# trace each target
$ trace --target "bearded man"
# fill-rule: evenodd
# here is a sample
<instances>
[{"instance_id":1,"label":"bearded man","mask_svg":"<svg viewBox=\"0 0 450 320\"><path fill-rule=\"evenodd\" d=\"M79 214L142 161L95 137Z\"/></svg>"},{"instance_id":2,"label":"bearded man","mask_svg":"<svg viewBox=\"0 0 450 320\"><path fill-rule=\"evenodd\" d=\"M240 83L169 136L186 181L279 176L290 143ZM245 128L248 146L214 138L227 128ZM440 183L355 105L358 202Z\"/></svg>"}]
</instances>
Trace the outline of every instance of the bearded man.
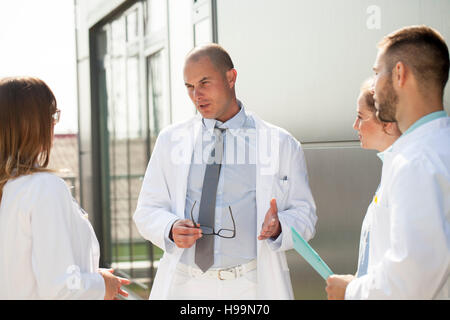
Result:
<instances>
[{"instance_id":1,"label":"bearded man","mask_svg":"<svg viewBox=\"0 0 450 320\"><path fill-rule=\"evenodd\" d=\"M426 26L412 26L400 29L386 36L379 44L379 50L374 67L375 76L373 89L378 118L383 121L397 122L402 135L392 146L381 155L384 159L381 183L383 192L377 195L376 212L372 217L369 244L367 274L357 278L351 275L333 275L328 278L326 290L329 299L449 299L450 291L450 119L444 110L443 101L444 89L448 79L449 67L449 52L443 37L435 30Z\"/></svg>"}]
</instances>

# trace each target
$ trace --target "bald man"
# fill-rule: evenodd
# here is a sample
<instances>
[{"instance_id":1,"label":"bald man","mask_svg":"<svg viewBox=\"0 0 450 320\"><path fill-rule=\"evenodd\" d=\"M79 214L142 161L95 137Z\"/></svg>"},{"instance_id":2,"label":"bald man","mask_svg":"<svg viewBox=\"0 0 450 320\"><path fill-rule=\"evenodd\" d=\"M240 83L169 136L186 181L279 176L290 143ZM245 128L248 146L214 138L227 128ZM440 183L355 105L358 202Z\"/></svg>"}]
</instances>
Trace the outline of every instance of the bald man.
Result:
<instances>
[{"instance_id":1,"label":"bald man","mask_svg":"<svg viewBox=\"0 0 450 320\"><path fill-rule=\"evenodd\" d=\"M151 299L293 299L293 294L285 252L293 247L291 227L295 228L307 241L315 234L316 208L309 186L304 156L300 143L284 130L263 121L246 109L241 101L237 99L235 91L237 72L228 53L219 45L211 44L193 49L186 57L184 69L184 81L189 96L198 112L197 116L184 122L172 125L160 133L147 169L134 218L136 224L142 236L161 248L165 253L160 262L150 296Z\"/></svg>"}]
</instances>

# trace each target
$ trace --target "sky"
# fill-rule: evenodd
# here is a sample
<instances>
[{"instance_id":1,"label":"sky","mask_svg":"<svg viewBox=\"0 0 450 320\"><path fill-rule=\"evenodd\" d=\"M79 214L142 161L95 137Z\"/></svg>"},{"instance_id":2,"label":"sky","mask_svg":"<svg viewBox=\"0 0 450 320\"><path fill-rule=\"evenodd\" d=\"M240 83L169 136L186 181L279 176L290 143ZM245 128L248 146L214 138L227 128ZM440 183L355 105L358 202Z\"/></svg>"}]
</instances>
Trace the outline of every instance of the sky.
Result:
<instances>
[{"instance_id":1,"label":"sky","mask_svg":"<svg viewBox=\"0 0 450 320\"><path fill-rule=\"evenodd\" d=\"M78 133L77 110L77 97L74 8L73 0L0 0L0 78L11 76L30 76L37 77L46 82L56 96L58 107L61 111L61 119L55 128L55 133Z\"/></svg>"}]
</instances>

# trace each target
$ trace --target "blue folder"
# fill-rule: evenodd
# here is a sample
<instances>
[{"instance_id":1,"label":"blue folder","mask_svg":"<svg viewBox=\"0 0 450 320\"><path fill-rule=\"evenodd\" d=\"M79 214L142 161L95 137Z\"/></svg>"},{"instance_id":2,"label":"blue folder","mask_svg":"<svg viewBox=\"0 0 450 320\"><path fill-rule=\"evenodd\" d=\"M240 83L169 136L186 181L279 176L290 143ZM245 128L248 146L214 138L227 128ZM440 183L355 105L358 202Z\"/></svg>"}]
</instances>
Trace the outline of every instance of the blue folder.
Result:
<instances>
[{"instance_id":1,"label":"blue folder","mask_svg":"<svg viewBox=\"0 0 450 320\"><path fill-rule=\"evenodd\" d=\"M291 227L294 246L294 248L313 268L326 280L329 276L333 274L333 273L326 263L325 263L315 251L297 232L293 227Z\"/></svg>"}]
</instances>

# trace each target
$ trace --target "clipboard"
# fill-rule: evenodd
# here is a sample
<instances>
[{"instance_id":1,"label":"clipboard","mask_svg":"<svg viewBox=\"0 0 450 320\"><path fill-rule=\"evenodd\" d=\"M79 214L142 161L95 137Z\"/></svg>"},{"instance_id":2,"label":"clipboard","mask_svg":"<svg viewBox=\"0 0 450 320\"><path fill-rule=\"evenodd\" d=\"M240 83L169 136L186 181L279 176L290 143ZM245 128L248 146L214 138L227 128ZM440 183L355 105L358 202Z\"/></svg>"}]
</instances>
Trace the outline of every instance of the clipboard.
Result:
<instances>
[{"instance_id":1,"label":"clipboard","mask_svg":"<svg viewBox=\"0 0 450 320\"><path fill-rule=\"evenodd\" d=\"M332 271L316 252L300 235L293 227L291 227L294 246L294 248L319 274L325 281L330 275L334 275Z\"/></svg>"}]
</instances>

